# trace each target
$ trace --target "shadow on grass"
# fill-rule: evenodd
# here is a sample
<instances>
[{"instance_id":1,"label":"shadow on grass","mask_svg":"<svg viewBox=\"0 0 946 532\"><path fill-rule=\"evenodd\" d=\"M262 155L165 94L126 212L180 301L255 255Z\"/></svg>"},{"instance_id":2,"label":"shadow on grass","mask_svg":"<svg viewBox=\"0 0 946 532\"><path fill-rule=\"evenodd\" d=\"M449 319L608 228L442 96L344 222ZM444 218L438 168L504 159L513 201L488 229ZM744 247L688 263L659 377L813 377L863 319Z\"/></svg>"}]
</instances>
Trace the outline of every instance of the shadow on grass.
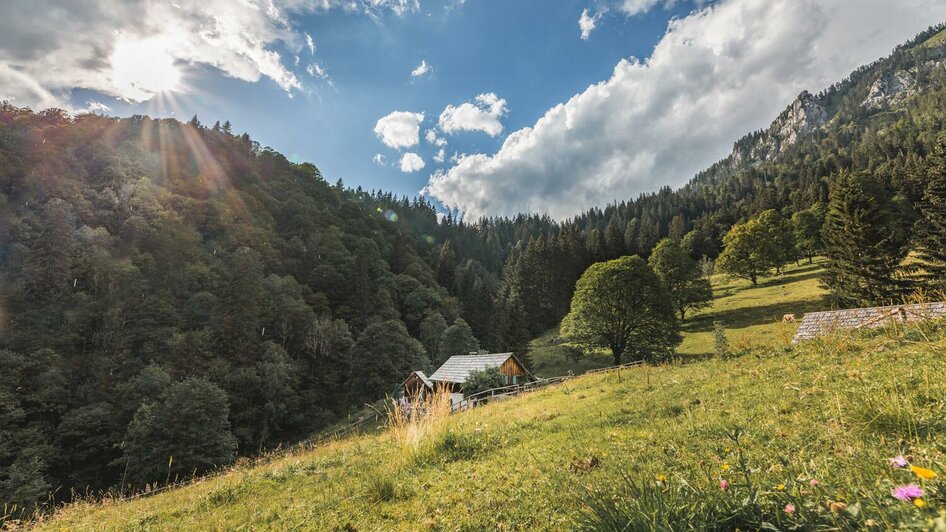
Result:
<instances>
[{"instance_id":1,"label":"shadow on grass","mask_svg":"<svg viewBox=\"0 0 946 532\"><path fill-rule=\"evenodd\" d=\"M803 313L825 309L825 303L823 298L808 301L792 301L760 306L746 307L701 314L687 321L683 326L684 332L708 332L713 330L715 321L720 321L727 330L739 329L751 326L769 324L780 321L785 314L793 314L800 317Z\"/></svg>"}]
</instances>

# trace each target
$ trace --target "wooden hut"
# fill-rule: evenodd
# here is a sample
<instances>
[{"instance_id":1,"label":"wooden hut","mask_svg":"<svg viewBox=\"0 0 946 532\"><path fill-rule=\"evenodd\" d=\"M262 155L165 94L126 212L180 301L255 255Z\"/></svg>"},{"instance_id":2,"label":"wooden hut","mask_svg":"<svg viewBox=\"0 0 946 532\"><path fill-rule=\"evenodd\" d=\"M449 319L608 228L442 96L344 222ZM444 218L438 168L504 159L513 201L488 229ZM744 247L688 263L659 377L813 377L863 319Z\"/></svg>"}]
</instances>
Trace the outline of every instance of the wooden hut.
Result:
<instances>
[{"instance_id":1,"label":"wooden hut","mask_svg":"<svg viewBox=\"0 0 946 532\"><path fill-rule=\"evenodd\" d=\"M402 384L402 388L405 396L412 400L422 399L434 390L434 383L421 371L413 371Z\"/></svg>"},{"instance_id":2,"label":"wooden hut","mask_svg":"<svg viewBox=\"0 0 946 532\"><path fill-rule=\"evenodd\" d=\"M482 354L460 355L451 357L428 378L436 388L442 386L454 393L462 392L463 387L471 373L497 367L507 386L535 380L532 375L513 353L500 353L498 354Z\"/></svg>"}]
</instances>

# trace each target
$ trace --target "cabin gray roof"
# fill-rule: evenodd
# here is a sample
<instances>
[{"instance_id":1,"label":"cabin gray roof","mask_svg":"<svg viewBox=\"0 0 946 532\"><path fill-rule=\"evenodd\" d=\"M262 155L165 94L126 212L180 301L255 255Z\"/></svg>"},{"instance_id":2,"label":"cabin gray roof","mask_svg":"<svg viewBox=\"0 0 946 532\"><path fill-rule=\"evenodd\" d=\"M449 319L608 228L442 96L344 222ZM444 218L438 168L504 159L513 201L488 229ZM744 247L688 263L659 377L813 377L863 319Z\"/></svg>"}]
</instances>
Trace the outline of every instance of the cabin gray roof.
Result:
<instances>
[{"instance_id":1,"label":"cabin gray roof","mask_svg":"<svg viewBox=\"0 0 946 532\"><path fill-rule=\"evenodd\" d=\"M425 386L432 389L434 387L432 381L427 377L423 371L413 371L412 375L417 375L421 380ZM404 382L405 383L410 379L410 375Z\"/></svg>"},{"instance_id":2,"label":"cabin gray roof","mask_svg":"<svg viewBox=\"0 0 946 532\"><path fill-rule=\"evenodd\" d=\"M891 306L806 313L802 322L794 338L793 343L814 338L837 330L871 328L881 327L892 323L913 322L941 318L946 318L946 302L937 302L933 303L897 305Z\"/></svg>"},{"instance_id":3,"label":"cabin gray roof","mask_svg":"<svg viewBox=\"0 0 946 532\"><path fill-rule=\"evenodd\" d=\"M463 384L472 372L500 366L514 355L511 353L500 353L498 354L464 355L452 356L438 369L430 376L430 380L436 382L445 382Z\"/></svg>"}]
</instances>

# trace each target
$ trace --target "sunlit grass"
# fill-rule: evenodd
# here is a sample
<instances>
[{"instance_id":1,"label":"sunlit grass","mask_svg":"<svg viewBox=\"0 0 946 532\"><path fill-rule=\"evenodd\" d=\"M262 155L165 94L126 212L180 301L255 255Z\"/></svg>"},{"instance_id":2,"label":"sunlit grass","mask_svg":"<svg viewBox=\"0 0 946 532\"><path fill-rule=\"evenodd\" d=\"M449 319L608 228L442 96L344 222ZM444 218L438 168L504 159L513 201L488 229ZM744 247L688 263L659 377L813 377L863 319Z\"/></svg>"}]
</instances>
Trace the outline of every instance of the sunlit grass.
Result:
<instances>
[{"instance_id":1,"label":"sunlit grass","mask_svg":"<svg viewBox=\"0 0 946 532\"><path fill-rule=\"evenodd\" d=\"M434 431L419 431L420 437L399 435L398 428L282 457L256 467L241 469L191 487L127 503L78 504L41 525L54 529L335 529L384 530L445 529L608 529L643 523L752 528L764 520L783 528L891 529L913 526L932 529L946 512L946 425L946 336L942 327L925 327L921 334L912 328L875 331L868 336L845 334L791 348L755 348L735 359L635 368L612 374L584 377L521 397L443 418ZM892 498L891 489L914 481L925 490L924 508ZM889 465L889 458L902 454L938 475L928 480ZM789 503L796 509L791 515L783 511ZM721 492L720 481L727 480L729 489ZM423 451L404 454L405 447Z\"/></svg>"}]
</instances>

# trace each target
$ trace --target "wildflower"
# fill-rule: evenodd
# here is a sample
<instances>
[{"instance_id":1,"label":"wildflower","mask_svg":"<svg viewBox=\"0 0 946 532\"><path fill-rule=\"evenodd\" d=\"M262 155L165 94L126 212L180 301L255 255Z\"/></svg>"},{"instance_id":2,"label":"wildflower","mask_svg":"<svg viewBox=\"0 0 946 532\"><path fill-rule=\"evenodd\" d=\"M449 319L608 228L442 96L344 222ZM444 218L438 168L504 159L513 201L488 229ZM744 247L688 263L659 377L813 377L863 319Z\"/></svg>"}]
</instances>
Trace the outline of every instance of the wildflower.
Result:
<instances>
[{"instance_id":1,"label":"wildflower","mask_svg":"<svg viewBox=\"0 0 946 532\"><path fill-rule=\"evenodd\" d=\"M897 487L892 492L892 496L902 501L909 501L920 498L924 495L924 490L915 484L912 483L907 485Z\"/></svg>"},{"instance_id":2,"label":"wildflower","mask_svg":"<svg viewBox=\"0 0 946 532\"><path fill-rule=\"evenodd\" d=\"M794 505L790 503L785 505L784 509L783 509L785 513L789 515L793 515L795 513L796 509Z\"/></svg>"},{"instance_id":3,"label":"wildflower","mask_svg":"<svg viewBox=\"0 0 946 532\"><path fill-rule=\"evenodd\" d=\"M829 508L832 513L842 513L847 508L847 504L843 502L839 502L835 501L836 502L830 502Z\"/></svg>"},{"instance_id":4,"label":"wildflower","mask_svg":"<svg viewBox=\"0 0 946 532\"><path fill-rule=\"evenodd\" d=\"M906 458L902 454L895 457L889 459L890 465L896 468L906 468L910 466L910 465Z\"/></svg>"},{"instance_id":5,"label":"wildflower","mask_svg":"<svg viewBox=\"0 0 946 532\"><path fill-rule=\"evenodd\" d=\"M719 485L721 490L724 491L728 491L729 487L729 484L727 480L723 479L721 479Z\"/></svg>"},{"instance_id":6,"label":"wildflower","mask_svg":"<svg viewBox=\"0 0 946 532\"><path fill-rule=\"evenodd\" d=\"M782 491L785 489L785 485L782 483L781 483L776 486L776 490L781 491Z\"/></svg>"},{"instance_id":7,"label":"wildflower","mask_svg":"<svg viewBox=\"0 0 946 532\"><path fill-rule=\"evenodd\" d=\"M865 525L868 527L874 527L878 525L877 521L873 519L867 519L869 520L865 521Z\"/></svg>"},{"instance_id":8,"label":"wildflower","mask_svg":"<svg viewBox=\"0 0 946 532\"><path fill-rule=\"evenodd\" d=\"M725 471L730 469L730 465L725 463L722 466L722 470Z\"/></svg>"},{"instance_id":9,"label":"wildflower","mask_svg":"<svg viewBox=\"0 0 946 532\"><path fill-rule=\"evenodd\" d=\"M913 504L918 508L923 508L926 506L926 502L922 499L918 498L913 501Z\"/></svg>"},{"instance_id":10,"label":"wildflower","mask_svg":"<svg viewBox=\"0 0 946 532\"><path fill-rule=\"evenodd\" d=\"M911 470L916 476L925 480L931 480L937 477L935 472L929 469L911 465L910 468Z\"/></svg>"},{"instance_id":11,"label":"wildflower","mask_svg":"<svg viewBox=\"0 0 946 532\"><path fill-rule=\"evenodd\" d=\"M667 480L667 478L665 475L661 474L656 476L656 480L659 482L663 482Z\"/></svg>"},{"instance_id":12,"label":"wildflower","mask_svg":"<svg viewBox=\"0 0 946 532\"><path fill-rule=\"evenodd\" d=\"M816 479L812 478L809 482L810 486L815 487L819 485L821 483Z\"/></svg>"}]
</instances>

